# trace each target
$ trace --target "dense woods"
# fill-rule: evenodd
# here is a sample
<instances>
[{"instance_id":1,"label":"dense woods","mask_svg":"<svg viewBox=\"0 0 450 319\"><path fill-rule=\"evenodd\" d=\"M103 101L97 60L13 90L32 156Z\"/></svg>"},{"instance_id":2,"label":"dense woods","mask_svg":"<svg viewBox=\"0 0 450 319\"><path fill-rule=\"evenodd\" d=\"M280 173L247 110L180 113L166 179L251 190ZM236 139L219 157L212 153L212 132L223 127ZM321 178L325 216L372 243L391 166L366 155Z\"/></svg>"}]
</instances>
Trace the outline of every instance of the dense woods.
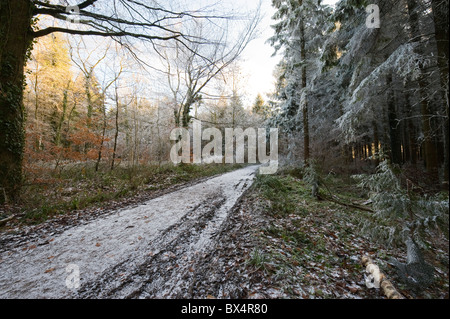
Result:
<instances>
[{"instance_id":1,"label":"dense woods","mask_svg":"<svg viewBox=\"0 0 450 319\"><path fill-rule=\"evenodd\" d=\"M64 33L89 35L89 31L51 26L41 17L48 15L61 20L69 18L63 6L29 1L2 2L3 21L9 8L28 16L22 33L27 36L14 42L4 35L2 71L4 114L2 145L2 182L5 193L15 197L17 189L24 181L19 167L25 154L26 175L39 166L52 166L56 170L69 161L96 161L96 170L104 160L113 170L116 159L125 159L134 165L142 161L167 161L167 130L171 125L187 127L192 118L203 115L212 124L229 123L234 127L244 109L268 119L267 125L282 128L286 136L285 147L288 162L316 160L325 167L360 172L386 159L410 172L409 180L417 185L423 182L436 189L448 182L448 19L446 12L447 1L405 1L381 1L374 3L381 11L379 28L367 27L367 1L339 1L334 9L317 1L272 1L277 11L274 17L274 36L268 41L284 56L276 71L278 82L267 103L258 95L254 107L242 104L243 82L239 83L239 65L234 62L252 38L258 18L254 18L237 37L230 30L227 35L206 31L205 20L221 18L216 16L185 14L190 19L185 30L173 30L151 24L148 18L131 15L126 19L111 19L118 30L98 26L97 48L92 46L93 39L71 35L69 39ZM132 48L134 42L122 43L120 37L142 37L153 45L163 76L147 79L136 74L145 70L145 59ZM103 13L83 11L96 1L86 1L80 8L88 20L81 22L90 25L96 20L105 23ZM9 44L20 52L16 67L7 68L12 51ZM117 35L125 25L134 25L135 31ZM174 11L161 19L185 19ZM170 36L146 34L154 28L159 29ZM24 89L22 94L21 69L26 62ZM165 84L165 90L155 89L155 80ZM11 80L16 82L9 94L6 89ZM156 39L161 42L175 40L174 44L155 44ZM140 68L133 78L130 68ZM138 3L134 9L146 8L145 4ZM18 104L7 114L11 102ZM228 112L226 121L217 120ZM30 44L33 38L37 39L32 50ZM21 111L22 98L26 108ZM156 12L164 10L147 7ZM122 3L124 9L132 5ZM113 40L102 39L109 35Z\"/></svg>"},{"instance_id":2,"label":"dense woods","mask_svg":"<svg viewBox=\"0 0 450 319\"><path fill-rule=\"evenodd\" d=\"M448 239L448 57L448 1L338 1L334 9L323 5L318 1L272 1L277 10L275 16L274 35L269 41L277 51L283 51L283 59L277 68L278 82L271 102L274 114L269 121L273 125L278 125L284 133L284 153L287 165L303 167L304 178L312 187L312 195L319 199L327 199L344 206L359 208L331 193L324 180L332 174L350 174L360 187L368 191L371 215L371 220L359 219L359 231L373 241L389 246L407 244L408 263L416 265L416 274L404 270L406 265L393 261L404 281L410 276L415 277L416 288L429 286L432 273L420 257L418 245L425 249L436 246L442 235Z\"/></svg>"},{"instance_id":3,"label":"dense woods","mask_svg":"<svg viewBox=\"0 0 450 319\"><path fill-rule=\"evenodd\" d=\"M448 182L448 45L448 19L443 12L448 5L447 1L374 1L381 11L379 28L368 28L365 23L369 14L365 11L368 1L339 1L334 11L316 1L273 1L278 10L276 16L275 35L271 40L276 49L284 49L284 58L279 67L279 82L275 97L278 113L273 120L292 135L297 144L292 151L297 159L328 159L324 166L331 166L333 159L348 167L374 166L381 160L388 158L391 163L426 173L429 185L435 187Z\"/></svg>"}]
</instances>

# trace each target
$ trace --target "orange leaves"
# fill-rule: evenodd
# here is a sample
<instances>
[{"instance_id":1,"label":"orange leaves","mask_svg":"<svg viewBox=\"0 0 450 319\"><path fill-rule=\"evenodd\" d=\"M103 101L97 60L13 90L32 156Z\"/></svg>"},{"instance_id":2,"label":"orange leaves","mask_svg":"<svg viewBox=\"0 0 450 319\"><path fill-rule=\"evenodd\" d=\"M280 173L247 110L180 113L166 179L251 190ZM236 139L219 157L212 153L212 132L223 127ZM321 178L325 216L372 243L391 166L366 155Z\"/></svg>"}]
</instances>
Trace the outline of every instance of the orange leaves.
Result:
<instances>
[{"instance_id":1,"label":"orange leaves","mask_svg":"<svg viewBox=\"0 0 450 319\"><path fill-rule=\"evenodd\" d=\"M51 172L51 170L72 163L91 161L96 160L102 143L102 137L101 130L92 124L90 125L86 116L81 116L72 124L61 133L60 144L55 143L54 133L49 125L35 120L30 120L26 128L26 146L24 152L24 171L31 180L35 180L35 176L43 177L45 172ZM105 157L112 151L104 144L111 139L105 137L103 140L102 152ZM91 123L99 122L91 119Z\"/></svg>"},{"instance_id":2,"label":"orange leaves","mask_svg":"<svg viewBox=\"0 0 450 319\"><path fill-rule=\"evenodd\" d=\"M101 135L96 133L92 129L85 125L84 121L81 121L76 124L74 129L68 137L67 139L71 145L75 146L84 146L85 144L98 145L101 143Z\"/></svg>"}]
</instances>

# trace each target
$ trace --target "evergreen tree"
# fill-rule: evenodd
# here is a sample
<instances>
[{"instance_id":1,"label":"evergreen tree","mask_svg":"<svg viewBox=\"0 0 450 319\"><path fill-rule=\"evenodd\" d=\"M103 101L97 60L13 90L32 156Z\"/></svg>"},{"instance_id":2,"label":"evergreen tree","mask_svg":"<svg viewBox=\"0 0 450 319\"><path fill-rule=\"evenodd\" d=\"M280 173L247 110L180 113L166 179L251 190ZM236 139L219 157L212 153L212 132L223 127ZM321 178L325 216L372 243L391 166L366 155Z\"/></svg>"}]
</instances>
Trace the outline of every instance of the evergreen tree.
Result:
<instances>
[{"instance_id":1,"label":"evergreen tree","mask_svg":"<svg viewBox=\"0 0 450 319\"><path fill-rule=\"evenodd\" d=\"M281 101L280 111L277 115L276 122L289 132L303 131L303 159L306 164L310 157L310 126L309 95L314 81L320 70L320 64L318 58L324 34L324 29L328 24L328 19L332 11L328 6L321 5L321 1L303 0L296 1L290 0L273 0L272 4L277 10L273 18L280 21L273 26L275 34L270 40L276 51L283 49L284 57L282 63L283 73L281 77L285 82L284 86L278 96Z\"/></svg>"}]
</instances>

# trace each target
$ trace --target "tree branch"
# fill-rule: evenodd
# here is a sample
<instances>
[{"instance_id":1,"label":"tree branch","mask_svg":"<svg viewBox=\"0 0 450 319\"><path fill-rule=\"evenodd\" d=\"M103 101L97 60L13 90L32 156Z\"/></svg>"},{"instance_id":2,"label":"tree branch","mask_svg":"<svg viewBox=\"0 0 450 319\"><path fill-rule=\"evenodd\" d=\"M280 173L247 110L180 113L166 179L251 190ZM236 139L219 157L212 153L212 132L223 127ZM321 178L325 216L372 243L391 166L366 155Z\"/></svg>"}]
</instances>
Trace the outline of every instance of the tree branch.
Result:
<instances>
[{"instance_id":1,"label":"tree branch","mask_svg":"<svg viewBox=\"0 0 450 319\"><path fill-rule=\"evenodd\" d=\"M83 9L94 4L97 0L87 0L83 2L77 5L76 5L79 9Z\"/></svg>"},{"instance_id":2,"label":"tree branch","mask_svg":"<svg viewBox=\"0 0 450 319\"><path fill-rule=\"evenodd\" d=\"M66 33L70 34L79 35L87 35L107 37L117 37L128 36L136 38L142 38L150 40L166 40L177 39L182 35L177 34L170 36L165 37L157 36L153 36L142 34L126 32L127 31L110 32L106 32L87 30L86 31L69 29L57 27L49 27L44 29L32 32L32 37L37 38L56 32Z\"/></svg>"}]
</instances>

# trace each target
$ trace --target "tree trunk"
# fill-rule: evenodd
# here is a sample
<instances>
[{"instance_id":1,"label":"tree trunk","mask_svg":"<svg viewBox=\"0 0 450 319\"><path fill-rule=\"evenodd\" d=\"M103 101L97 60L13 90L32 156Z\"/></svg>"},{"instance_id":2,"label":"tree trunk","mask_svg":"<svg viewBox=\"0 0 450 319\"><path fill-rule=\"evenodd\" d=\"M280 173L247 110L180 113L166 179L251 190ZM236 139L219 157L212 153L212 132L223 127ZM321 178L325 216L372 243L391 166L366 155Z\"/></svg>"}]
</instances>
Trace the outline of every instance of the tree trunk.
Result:
<instances>
[{"instance_id":1,"label":"tree trunk","mask_svg":"<svg viewBox=\"0 0 450 319\"><path fill-rule=\"evenodd\" d=\"M61 146L62 142L62 128L66 117L68 102L68 92L70 88L71 80L69 80L66 88L63 93L62 109L62 113L59 119L56 127L55 138L55 145L57 146Z\"/></svg>"},{"instance_id":2,"label":"tree trunk","mask_svg":"<svg viewBox=\"0 0 450 319\"><path fill-rule=\"evenodd\" d=\"M411 119L409 119L408 122L408 136L410 155L410 162L413 166L417 164L418 154L419 151L417 145L416 129Z\"/></svg>"},{"instance_id":3,"label":"tree trunk","mask_svg":"<svg viewBox=\"0 0 450 319\"><path fill-rule=\"evenodd\" d=\"M444 140L444 181L449 181L449 102L448 98L449 82L449 67L448 63L449 55L449 15L448 17L449 4L449 0L432 0L431 2L433 13L435 28L435 37L437 45L438 56L437 60L440 73L440 78L443 95L443 100L445 103L445 113L446 117L444 120L443 136Z\"/></svg>"},{"instance_id":4,"label":"tree trunk","mask_svg":"<svg viewBox=\"0 0 450 319\"><path fill-rule=\"evenodd\" d=\"M418 82L420 90L421 101L420 102L420 107L422 118L422 128L424 137L423 152L426 168L429 173L437 178L438 176L438 160L437 149L432 135L431 118L432 113L429 104L427 93L427 84L426 75L422 65L419 65L421 73ZM419 22L418 6L416 0L407 0L409 18L409 22L411 29L411 42L420 42L422 37Z\"/></svg>"},{"instance_id":5,"label":"tree trunk","mask_svg":"<svg viewBox=\"0 0 450 319\"><path fill-rule=\"evenodd\" d=\"M379 141L378 126L375 120L372 122L373 130L373 135L374 151L375 159L374 161L375 167L378 167L379 163L380 163L379 158L380 158L379 149Z\"/></svg>"},{"instance_id":6,"label":"tree trunk","mask_svg":"<svg viewBox=\"0 0 450 319\"><path fill-rule=\"evenodd\" d=\"M388 74L387 77L388 97L387 96L388 110L389 133L390 141L390 150L391 162L394 164L402 164L401 148L399 125L396 109L394 91L393 93L392 84L393 86L392 74Z\"/></svg>"},{"instance_id":7,"label":"tree trunk","mask_svg":"<svg viewBox=\"0 0 450 319\"><path fill-rule=\"evenodd\" d=\"M140 140L139 135L140 127L137 114L139 108L138 103L137 97L136 96L133 112L133 117L134 133L133 140L134 138L133 153L133 157L132 166L135 167L139 165L140 154Z\"/></svg>"},{"instance_id":8,"label":"tree trunk","mask_svg":"<svg viewBox=\"0 0 450 319\"><path fill-rule=\"evenodd\" d=\"M407 123L408 125L409 120L406 120L406 124L405 122L402 126L402 154L403 162L406 163L411 163L411 157L410 142L409 144L410 139L410 135L407 128L408 128Z\"/></svg>"},{"instance_id":9,"label":"tree trunk","mask_svg":"<svg viewBox=\"0 0 450 319\"><path fill-rule=\"evenodd\" d=\"M31 28L32 8L31 2L26 0L1 0L0 5L0 188L4 189L9 199L16 200L19 196L22 180L22 165L25 140L24 123L25 117L23 103L24 79L24 68L26 61L26 56L32 40L29 32Z\"/></svg>"},{"instance_id":10,"label":"tree trunk","mask_svg":"<svg viewBox=\"0 0 450 319\"><path fill-rule=\"evenodd\" d=\"M408 162L415 166L417 163L418 156L417 137L416 128L414 122L412 118L413 112L410 99L410 95L406 93L405 98L405 108L407 111L407 115L408 119L406 121L404 125L404 129L405 133L404 140L405 145L409 145L404 151L408 150L408 154L406 157Z\"/></svg>"},{"instance_id":11,"label":"tree trunk","mask_svg":"<svg viewBox=\"0 0 450 319\"><path fill-rule=\"evenodd\" d=\"M189 127L189 123L191 119L190 113L192 105L196 102L196 99L191 92L191 90L189 90L186 101L183 106L182 109L182 115L181 113L182 119L182 126L183 128L187 128Z\"/></svg>"},{"instance_id":12,"label":"tree trunk","mask_svg":"<svg viewBox=\"0 0 450 319\"><path fill-rule=\"evenodd\" d=\"M100 144L99 149L98 156L95 168L96 173L99 169L99 167L102 157L103 146L104 144L106 132L107 122L106 107L104 99L103 101L102 108L103 118L102 135Z\"/></svg>"},{"instance_id":13,"label":"tree trunk","mask_svg":"<svg viewBox=\"0 0 450 319\"><path fill-rule=\"evenodd\" d=\"M305 102L302 106L303 119L304 137L304 162L306 166L310 158L310 140L309 125L308 104L305 98ZM305 66L306 60L306 42L304 24L303 20L300 23L300 30L301 52L301 61L303 65L302 68L302 82L301 89L303 90L307 87L306 64Z\"/></svg>"},{"instance_id":14,"label":"tree trunk","mask_svg":"<svg viewBox=\"0 0 450 319\"><path fill-rule=\"evenodd\" d=\"M87 128L91 128L92 124L92 120L93 106L91 90L90 91L91 83L91 74L89 73L85 75L85 90L87 105ZM88 142L87 141L84 145L84 151L86 155L91 147L92 147L92 143Z\"/></svg>"},{"instance_id":15,"label":"tree trunk","mask_svg":"<svg viewBox=\"0 0 450 319\"><path fill-rule=\"evenodd\" d=\"M115 91L116 106L115 123L115 129L114 142L112 158L111 167L111 172L114 168L115 161L117 148L117 143L119 131L119 113L120 107L118 93L117 88L116 86Z\"/></svg>"},{"instance_id":16,"label":"tree trunk","mask_svg":"<svg viewBox=\"0 0 450 319\"><path fill-rule=\"evenodd\" d=\"M432 135L431 118L431 112L425 91L426 89L426 83L424 78L419 80L421 89L421 103L422 127L424 138L424 145L423 143L424 152L423 156L425 161L425 167L429 173L437 178L438 164L438 160L437 149Z\"/></svg>"}]
</instances>

